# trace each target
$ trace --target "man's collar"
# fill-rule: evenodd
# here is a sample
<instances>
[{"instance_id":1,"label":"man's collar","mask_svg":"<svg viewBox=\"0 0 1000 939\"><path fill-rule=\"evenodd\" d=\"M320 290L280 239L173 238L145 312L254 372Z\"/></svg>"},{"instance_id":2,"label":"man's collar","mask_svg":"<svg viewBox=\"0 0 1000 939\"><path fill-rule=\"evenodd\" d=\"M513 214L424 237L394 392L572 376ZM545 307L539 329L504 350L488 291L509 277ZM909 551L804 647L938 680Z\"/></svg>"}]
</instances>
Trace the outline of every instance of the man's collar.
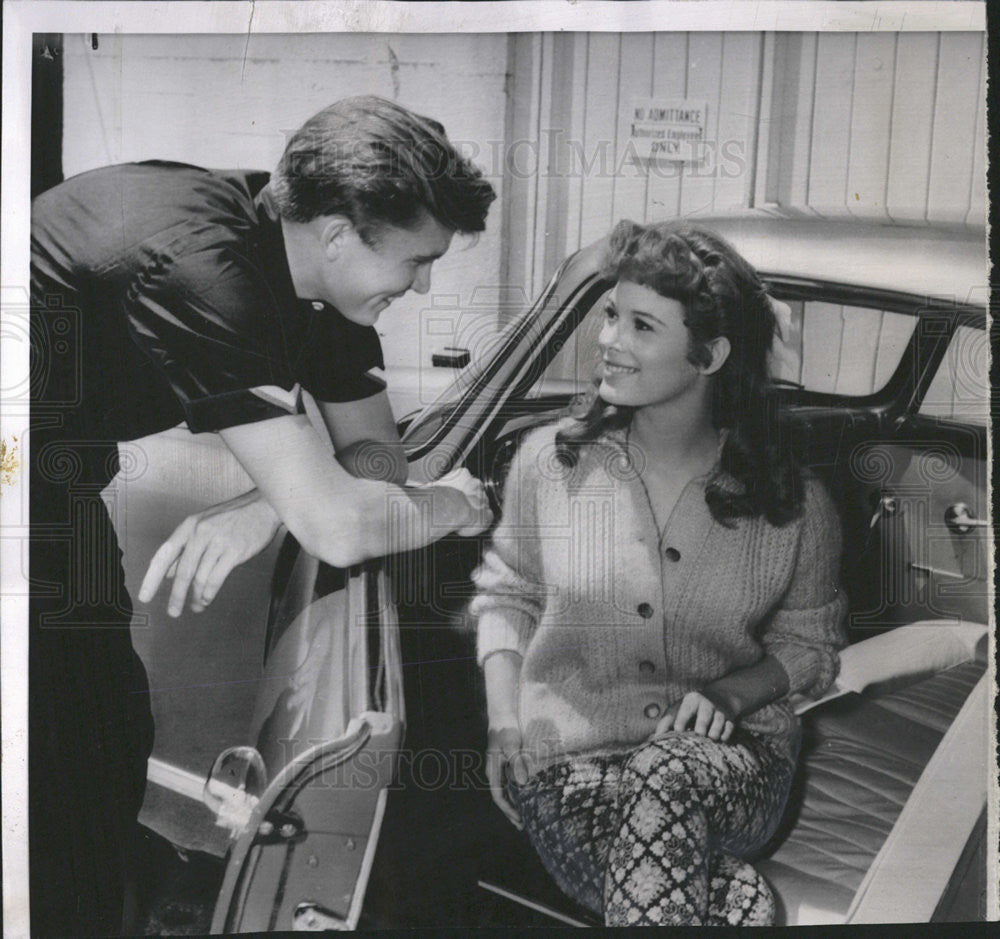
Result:
<instances>
[{"instance_id":1,"label":"man's collar","mask_svg":"<svg viewBox=\"0 0 1000 939\"><path fill-rule=\"evenodd\" d=\"M294 307L307 310L323 310L336 312L332 306L321 301L298 298L289 267L281 218L269 186L265 185L256 196L254 203L258 221L258 243L262 264L271 288L283 307Z\"/></svg>"}]
</instances>

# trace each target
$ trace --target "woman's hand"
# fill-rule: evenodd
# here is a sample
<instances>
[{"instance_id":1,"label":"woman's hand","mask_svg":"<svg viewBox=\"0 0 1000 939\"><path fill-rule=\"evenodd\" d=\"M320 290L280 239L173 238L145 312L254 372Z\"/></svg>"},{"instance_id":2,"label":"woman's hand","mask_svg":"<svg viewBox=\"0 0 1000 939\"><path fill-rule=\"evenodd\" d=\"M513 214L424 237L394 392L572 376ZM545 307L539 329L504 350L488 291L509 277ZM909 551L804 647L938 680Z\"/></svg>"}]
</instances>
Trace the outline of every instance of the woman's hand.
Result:
<instances>
[{"instance_id":1,"label":"woman's hand","mask_svg":"<svg viewBox=\"0 0 1000 939\"><path fill-rule=\"evenodd\" d=\"M732 712L719 701L714 700L703 692L693 691L687 693L680 701L670 706L659 722L651 740L672 730L677 731L691 730L712 740L723 742L728 741L735 727L736 719Z\"/></svg>"},{"instance_id":2,"label":"woman's hand","mask_svg":"<svg viewBox=\"0 0 1000 939\"><path fill-rule=\"evenodd\" d=\"M486 758L486 770L492 799L517 829L522 830L523 824L518 811L507 799L503 784L505 767L516 783L522 785L527 782L528 774L526 759L521 750L522 739L520 729L515 725L489 729Z\"/></svg>"},{"instance_id":3,"label":"woman's hand","mask_svg":"<svg viewBox=\"0 0 1000 939\"><path fill-rule=\"evenodd\" d=\"M164 578L174 579L166 610L171 617L178 617L182 611L190 588L191 594L190 609L195 612L203 611L212 601L232 569L255 556L271 542L281 521L271 506L255 490L191 516L182 522L152 558L137 596L141 602L150 602Z\"/></svg>"}]
</instances>

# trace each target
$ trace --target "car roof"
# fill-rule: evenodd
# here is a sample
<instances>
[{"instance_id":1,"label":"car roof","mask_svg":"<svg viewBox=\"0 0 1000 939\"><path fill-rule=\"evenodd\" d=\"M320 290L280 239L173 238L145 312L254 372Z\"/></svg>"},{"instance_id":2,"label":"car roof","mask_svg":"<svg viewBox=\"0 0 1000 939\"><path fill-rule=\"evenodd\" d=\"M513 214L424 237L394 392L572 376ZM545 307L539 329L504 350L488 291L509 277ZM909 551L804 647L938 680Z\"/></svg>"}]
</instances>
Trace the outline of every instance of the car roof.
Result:
<instances>
[{"instance_id":1,"label":"car roof","mask_svg":"<svg viewBox=\"0 0 1000 939\"><path fill-rule=\"evenodd\" d=\"M984 305L988 292L988 273L985 231L958 226L894 225L811 218L782 218L754 213L740 215L688 218L690 224L703 226L728 239L761 274L825 282L953 300L963 304Z\"/></svg>"}]
</instances>

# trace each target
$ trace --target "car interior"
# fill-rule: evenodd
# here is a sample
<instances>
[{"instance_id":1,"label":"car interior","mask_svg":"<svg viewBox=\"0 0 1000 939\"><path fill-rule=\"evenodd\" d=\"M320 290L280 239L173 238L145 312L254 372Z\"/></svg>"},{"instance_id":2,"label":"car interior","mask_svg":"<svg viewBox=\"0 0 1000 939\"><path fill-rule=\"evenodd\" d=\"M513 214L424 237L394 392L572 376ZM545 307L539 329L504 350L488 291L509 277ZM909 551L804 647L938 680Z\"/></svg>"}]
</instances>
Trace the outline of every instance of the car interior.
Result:
<instances>
[{"instance_id":1,"label":"car interior","mask_svg":"<svg viewBox=\"0 0 1000 939\"><path fill-rule=\"evenodd\" d=\"M756 862L777 894L780 925L907 920L953 921L985 916L986 634L988 585L985 316L980 306L928 303L926 298L773 276L767 280L783 334L773 353L778 392L805 431L806 462L826 485L839 508L844 536L842 583L850 600L849 641L838 682L822 702L799 701L806 735L798 773L781 829ZM424 550L340 572L318 563L288 538L242 571L238 602L260 595L267 621L243 634L243 664L224 676L232 685L222 719L230 748L210 752L220 732L196 727L212 773L172 788L166 770L147 798L146 816L172 817L157 829L177 845L227 859L212 930L589 925L596 919L561 896L527 842L490 802L482 762L486 731L484 691L474 655L474 628L465 613L485 539L446 538ZM492 346L490 361L466 367L452 393L402 423L413 467L430 453L438 472L459 459L484 482L499 514L505 472L524 432L566 413L592 380L603 295L609 287L592 275L563 297L549 291ZM206 702L188 688L177 703L204 716ZM929 889L913 898L914 858ZM557 307L561 313L540 330L538 313ZM444 446L465 426L468 445ZM394 771L384 755L397 751Z\"/></svg>"},{"instance_id":2,"label":"car interior","mask_svg":"<svg viewBox=\"0 0 1000 939\"><path fill-rule=\"evenodd\" d=\"M778 897L780 924L878 921L912 917L914 909L905 863L927 832L910 833L902 813L909 800L926 798L931 813L942 813L941 794L958 780L934 778L927 767L946 739L951 744L960 711L971 728L982 729L986 646L988 545L984 536L986 482L984 385L970 386L968 361L984 369L985 332L978 311L945 306L933 311L921 298L853 291L841 298L831 285L807 288L775 279L769 284L782 324L782 343L775 351L775 370L789 409L808 425L807 466L822 478L840 510L844 534L842 582L850 598L849 639L856 656L845 655L838 698L808 710L804 748L793 795L779 833L757 861ZM478 454L478 465L500 512L503 474L521 436L533 426L563 416L574 394L585 390L595 363L601 304L596 302L524 396L506 401L503 427ZM973 780L985 778L985 748L972 749L964 781L971 787L970 803L948 832L951 853L934 846L939 868L929 876L939 889L921 900L926 921L974 919L983 914L985 794ZM489 852L478 882L501 911L516 903L551 921L593 923L595 918L563 898L528 848L500 862Z\"/></svg>"}]
</instances>

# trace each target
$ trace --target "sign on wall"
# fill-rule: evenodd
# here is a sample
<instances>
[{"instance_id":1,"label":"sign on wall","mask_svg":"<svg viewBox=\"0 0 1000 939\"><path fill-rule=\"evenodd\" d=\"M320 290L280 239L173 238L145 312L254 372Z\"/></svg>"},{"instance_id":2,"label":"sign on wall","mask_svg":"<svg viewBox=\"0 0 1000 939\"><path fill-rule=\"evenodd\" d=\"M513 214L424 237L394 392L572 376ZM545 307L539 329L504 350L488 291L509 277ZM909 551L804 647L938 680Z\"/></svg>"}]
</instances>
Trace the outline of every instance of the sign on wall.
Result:
<instances>
[{"instance_id":1,"label":"sign on wall","mask_svg":"<svg viewBox=\"0 0 1000 939\"><path fill-rule=\"evenodd\" d=\"M635 157L644 160L661 160L673 162L697 162L704 158L704 147L707 112L707 100L636 98L631 101L630 128L630 148Z\"/></svg>"}]
</instances>

